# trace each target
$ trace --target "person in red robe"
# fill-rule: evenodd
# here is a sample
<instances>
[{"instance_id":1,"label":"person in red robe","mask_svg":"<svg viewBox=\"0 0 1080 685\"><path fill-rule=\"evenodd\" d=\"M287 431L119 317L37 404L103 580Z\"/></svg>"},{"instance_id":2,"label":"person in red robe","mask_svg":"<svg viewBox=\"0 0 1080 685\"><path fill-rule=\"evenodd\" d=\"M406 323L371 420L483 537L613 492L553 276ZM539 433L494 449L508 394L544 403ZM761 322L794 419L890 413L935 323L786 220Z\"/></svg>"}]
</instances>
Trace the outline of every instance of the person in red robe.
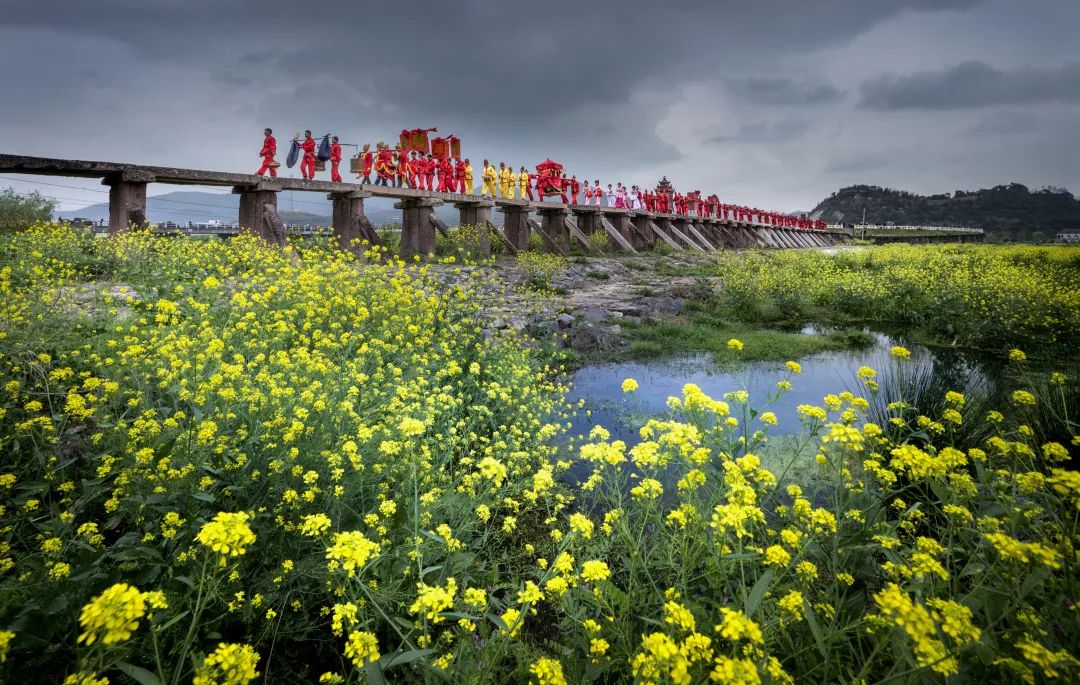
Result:
<instances>
[{"instance_id":1,"label":"person in red robe","mask_svg":"<svg viewBox=\"0 0 1080 685\"><path fill-rule=\"evenodd\" d=\"M392 185L393 165L393 152L384 144L380 143L380 147L376 158L375 169L377 173L376 185L388 186Z\"/></svg>"},{"instance_id":2,"label":"person in red robe","mask_svg":"<svg viewBox=\"0 0 1080 685\"><path fill-rule=\"evenodd\" d=\"M309 129L304 132L305 139L299 142L299 147L303 152L303 156L300 167L302 177L307 180L314 180L316 151L316 143L312 137L312 133Z\"/></svg>"},{"instance_id":3,"label":"person in red robe","mask_svg":"<svg viewBox=\"0 0 1080 685\"><path fill-rule=\"evenodd\" d=\"M369 144L365 144L363 150L361 157L362 161L361 164L362 170L358 177L361 181L362 184L371 184L371 175L374 164L374 154L371 152Z\"/></svg>"},{"instance_id":4,"label":"person in red robe","mask_svg":"<svg viewBox=\"0 0 1080 685\"><path fill-rule=\"evenodd\" d=\"M437 165L436 160L428 153L424 162L424 170L425 178L428 190L435 190L435 176Z\"/></svg>"},{"instance_id":5,"label":"person in red robe","mask_svg":"<svg viewBox=\"0 0 1080 685\"><path fill-rule=\"evenodd\" d=\"M277 177L276 168L274 165L274 159L277 149L276 141L269 127L264 130L264 141L259 154L262 158L262 165L256 173L263 176L268 170L271 177Z\"/></svg>"},{"instance_id":6,"label":"person in red robe","mask_svg":"<svg viewBox=\"0 0 1080 685\"><path fill-rule=\"evenodd\" d=\"M454 172L452 164L449 158L444 158L439 161L439 191L447 193L452 192L452 185L454 182Z\"/></svg>"},{"instance_id":7,"label":"person in red robe","mask_svg":"<svg viewBox=\"0 0 1080 685\"><path fill-rule=\"evenodd\" d=\"M450 192L461 194L465 193L465 166L460 158L455 161L454 172L454 186Z\"/></svg>"},{"instance_id":8,"label":"person in red robe","mask_svg":"<svg viewBox=\"0 0 1080 685\"><path fill-rule=\"evenodd\" d=\"M577 205L578 203L578 197L580 190L580 183L576 177L576 175L573 175L570 180L570 193L572 200L572 204Z\"/></svg>"},{"instance_id":9,"label":"person in red robe","mask_svg":"<svg viewBox=\"0 0 1080 685\"><path fill-rule=\"evenodd\" d=\"M338 136L333 136L331 140L330 152L331 172L331 178L332 182L342 183L342 179L339 172L339 167L342 157L342 152Z\"/></svg>"}]
</instances>

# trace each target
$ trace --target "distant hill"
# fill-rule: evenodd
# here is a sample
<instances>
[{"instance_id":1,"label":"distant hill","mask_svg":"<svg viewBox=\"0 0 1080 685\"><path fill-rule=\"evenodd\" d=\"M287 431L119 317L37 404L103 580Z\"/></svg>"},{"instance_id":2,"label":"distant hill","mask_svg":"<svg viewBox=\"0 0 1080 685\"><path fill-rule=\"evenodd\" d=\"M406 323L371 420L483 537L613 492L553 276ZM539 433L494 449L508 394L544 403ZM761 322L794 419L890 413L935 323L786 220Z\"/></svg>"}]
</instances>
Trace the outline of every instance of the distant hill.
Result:
<instances>
[{"instance_id":1,"label":"distant hill","mask_svg":"<svg viewBox=\"0 0 1080 685\"><path fill-rule=\"evenodd\" d=\"M1051 239L1057 232L1065 230L1080 230L1080 203L1067 189L1050 187L1033 191L1018 182L974 191L957 190L953 193L926 196L877 186L859 185L842 188L818 204L811 212L811 216L832 223L860 223L865 209L866 223L875 224L956 226L982 228L990 235L1014 240Z\"/></svg>"},{"instance_id":2,"label":"distant hill","mask_svg":"<svg viewBox=\"0 0 1080 685\"><path fill-rule=\"evenodd\" d=\"M147 198L147 219L153 223L174 222L181 225L214 221L230 223L238 220L239 195L198 191L174 191ZM283 191L277 199L280 217L288 224L331 225L332 205L323 193ZM365 201L365 212L374 225L401 224L401 211L393 208L394 200L385 198L371 198ZM108 221L108 202L89 205L77 210L58 212L59 219L79 218ZM451 226L458 223L458 211L451 205L443 205L436 210L441 219ZM496 223L502 215L496 214Z\"/></svg>"}]
</instances>

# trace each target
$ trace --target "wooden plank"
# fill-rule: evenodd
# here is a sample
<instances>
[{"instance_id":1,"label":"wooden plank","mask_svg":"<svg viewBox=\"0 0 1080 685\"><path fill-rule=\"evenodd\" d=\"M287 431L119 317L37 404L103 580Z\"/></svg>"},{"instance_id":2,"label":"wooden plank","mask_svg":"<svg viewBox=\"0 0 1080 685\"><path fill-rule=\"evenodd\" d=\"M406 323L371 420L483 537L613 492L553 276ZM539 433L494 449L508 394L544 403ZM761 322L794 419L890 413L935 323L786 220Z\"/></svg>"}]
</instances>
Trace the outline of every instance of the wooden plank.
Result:
<instances>
[{"instance_id":1,"label":"wooden plank","mask_svg":"<svg viewBox=\"0 0 1080 685\"><path fill-rule=\"evenodd\" d=\"M601 215L601 224L612 239L624 250L636 255L637 251L633 247L610 222L605 215Z\"/></svg>"},{"instance_id":2,"label":"wooden plank","mask_svg":"<svg viewBox=\"0 0 1080 685\"><path fill-rule=\"evenodd\" d=\"M649 220L649 225L652 231L668 244L671 247L679 251L683 251L683 247L677 243L668 235L663 231L659 227L653 220Z\"/></svg>"},{"instance_id":3,"label":"wooden plank","mask_svg":"<svg viewBox=\"0 0 1080 685\"><path fill-rule=\"evenodd\" d=\"M598 252L603 255L602 251L595 248L589 243L588 238L576 225L576 223L567 216L564 219L565 226L573 237L577 239L580 244L589 252Z\"/></svg>"},{"instance_id":4,"label":"wooden plank","mask_svg":"<svg viewBox=\"0 0 1080 685\"><path fill-rule=\"evenodd\" d=\"M530 218L528 221L529 226L541 236L549 248L552 248L560 254L567 257L569 256L569 252L542 229L540 225L534 220Z\"/></svg>"}]
</instances>

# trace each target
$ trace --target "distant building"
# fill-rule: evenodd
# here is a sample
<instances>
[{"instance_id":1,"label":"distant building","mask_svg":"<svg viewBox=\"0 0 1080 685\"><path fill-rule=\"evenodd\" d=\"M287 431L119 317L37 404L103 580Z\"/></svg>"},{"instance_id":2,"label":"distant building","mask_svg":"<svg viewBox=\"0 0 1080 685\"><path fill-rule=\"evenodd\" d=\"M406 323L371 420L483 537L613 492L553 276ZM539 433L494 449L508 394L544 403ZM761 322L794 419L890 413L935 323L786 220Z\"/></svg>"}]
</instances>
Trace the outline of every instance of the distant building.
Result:
<instances>
[{"instance_id":1,"label":"distant building","mask_svg":"<svg viewBox=\"0 0 1080 685\"><path fill-rule=\"evenodd\" d=\"M1055 242L1069 244L1080 244L1080 231L1069 231L1067 232L1060 232L1056 234Z\"/></svg>"}]
</instances>

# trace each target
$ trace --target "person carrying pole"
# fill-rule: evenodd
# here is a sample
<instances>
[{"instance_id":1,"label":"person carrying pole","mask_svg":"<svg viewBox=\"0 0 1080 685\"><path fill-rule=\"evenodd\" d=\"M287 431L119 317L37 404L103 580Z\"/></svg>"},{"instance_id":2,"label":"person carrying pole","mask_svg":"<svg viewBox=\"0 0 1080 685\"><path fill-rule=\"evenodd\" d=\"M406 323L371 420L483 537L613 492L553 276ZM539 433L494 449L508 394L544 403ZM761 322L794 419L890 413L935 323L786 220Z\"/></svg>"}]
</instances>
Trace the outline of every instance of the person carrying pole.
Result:
<instances>
[{"instance_id":1,"label":"person carrying pole","mask_svg":"<svg viewBox=\"0 0 1080 685\"><path fill-rule=\"evenodd\" d=\"M307 180L313 180L315 171L316 143L313 138L311 130L305 130L304 135L304 140L299 142L298 145L303 152L303 156L300 167L302 177Z\"/></svg>"},{"instance_id":2,"label":"person carrying pole","mask_svg":"<svg viewBox=\"0 0 1080 685\"><path fill-rule=\"evenodd\" d=\"M339 172L339 167L342 157L342 152L338 136L333 136L330 148L331 178L333 182L341 183L342 179Z\"/></svg>"}]
</instances>

